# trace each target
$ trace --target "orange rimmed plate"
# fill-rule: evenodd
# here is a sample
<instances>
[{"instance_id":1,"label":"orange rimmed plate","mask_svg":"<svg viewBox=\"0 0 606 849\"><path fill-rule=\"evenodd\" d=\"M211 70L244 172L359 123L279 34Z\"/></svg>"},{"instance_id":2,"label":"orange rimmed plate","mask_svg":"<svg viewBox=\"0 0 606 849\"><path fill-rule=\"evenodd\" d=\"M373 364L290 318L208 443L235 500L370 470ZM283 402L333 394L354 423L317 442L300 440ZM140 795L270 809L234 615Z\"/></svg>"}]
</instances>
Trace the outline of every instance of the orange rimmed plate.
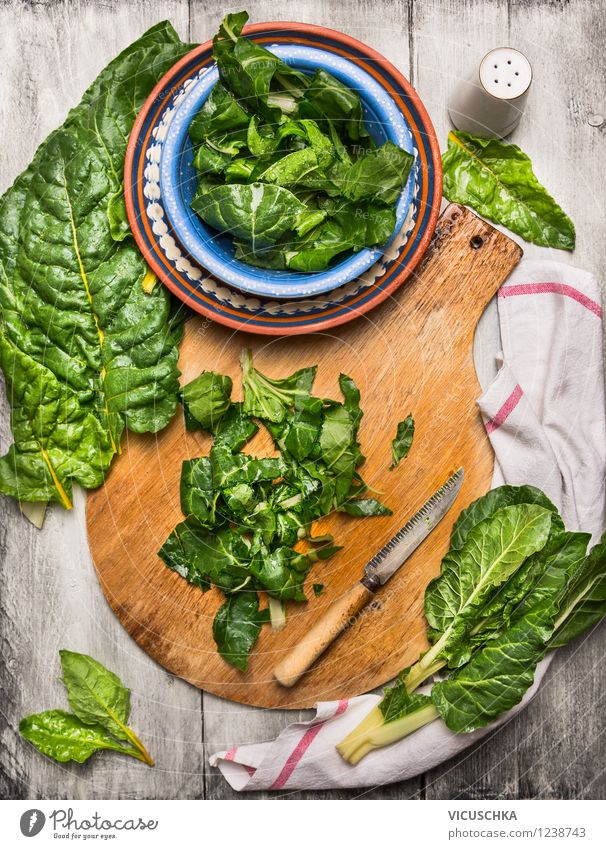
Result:
<instances>
[{"instance_id":1,"label":"orange rimmed plate","mask_svg":"<svg viewBox=\"0 0 606 849\"><path fill-rule=\"evenodd\" d=\"M433 126L417 94L402 74L375 50L346 35L323 27L299 23L272 23L251 25L243 33L271 50L272 45L293 44L319 48L352 61L369 74L389 93L404 117L415 153L413 196L407 217L397 237L377 263L359 277L328 293L297 300L271 300L249 295L214 278L189 255L172 230L164 208L160 186L159 162L165 135L175 109L192 84L213 66L212 42L207 42L190 52L172 67L153 90L138 116L130 136L125 163L125 195L129 221L137 243L150 267L173 293L196 311L211 319L235 329L271 335L299 334L327 330L362 315L387 298L414 270L429 243L438 218L442 188L441 158Z\"/></svg>"}]
</instances>

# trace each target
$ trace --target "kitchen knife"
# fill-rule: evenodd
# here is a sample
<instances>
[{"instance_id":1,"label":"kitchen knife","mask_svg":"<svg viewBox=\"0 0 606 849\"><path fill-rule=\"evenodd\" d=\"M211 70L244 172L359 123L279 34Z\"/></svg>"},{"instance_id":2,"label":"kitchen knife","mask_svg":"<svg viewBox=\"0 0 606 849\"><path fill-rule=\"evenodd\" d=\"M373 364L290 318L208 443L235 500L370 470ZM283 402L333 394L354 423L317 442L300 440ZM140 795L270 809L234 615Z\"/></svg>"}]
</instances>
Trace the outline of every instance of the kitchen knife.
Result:
<instances>
[{"instance_id":1,"label":"kitchen knife","mask_svg":"<svg viewBox=\"0 0 606 849\"><path fill-rule=\"evenodd\" d=\"M375 597L375 591L387 582L434 529L452 506L460 490L465 475L461 467L456 473L452 475L367 564L364 570L364 577L332 604L307 634L274 669L274 677L282 686L291 687L300 679L313 663L348 626L363 607Z\"/></svg>"}]
</instances>

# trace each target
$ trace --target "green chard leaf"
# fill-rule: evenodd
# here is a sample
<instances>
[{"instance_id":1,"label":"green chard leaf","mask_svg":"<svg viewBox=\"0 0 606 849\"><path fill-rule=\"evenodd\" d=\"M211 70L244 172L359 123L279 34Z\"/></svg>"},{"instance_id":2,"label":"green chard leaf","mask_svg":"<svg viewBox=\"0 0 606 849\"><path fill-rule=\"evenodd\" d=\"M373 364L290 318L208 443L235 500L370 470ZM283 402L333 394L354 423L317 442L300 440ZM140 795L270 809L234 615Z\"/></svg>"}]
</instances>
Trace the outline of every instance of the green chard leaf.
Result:
<instances>
[{"instance_id":1,"label":"green chard leaf","mask_svg":"<svg viewBox=\"0 0 606 849\"><path fill-rule=\"evenodd\" d=\"M12 408L13 445L0 461L0 491L24 501L54 500L70 508L73 481L89 489L101 485L126 427L135 432L156 432L165 426L176 411L178 386L177 351L180 329L171 316L168 291L159 285L150 294L142 288L149 269L127 232L121 195L123 165L127 141L136 114L159 78L189 49L166 21L152 28L108 65L60 127L39 148L32 163L0 200L0 362Z\"/></svg>"},{"instance_id":2,"label":"green chard leaf","mask_svg":"<svg viewBox=\"0 0 606 849\"><path fill-rule=\"evenodd\" d=\"M503 225L530 242L543 246L571 250L575 248L575 229L573 223L537 179L533 172L531 160L518 146L495 139L482 138L458 131L450 131L448 138L448 148L443 157L443 191L448 200L468 205L490 220Z\"/></svg>"},{"instance_id":3,"label":"green chard leaf","mask_svg":"<svg viewBox=\"0 0 606 849\"><path fill-rule=\"evenodd\" d=\"M259 429L257 425L252 421L250 417L244 414L243 405L241 402L231 404L214 429L215 442L227 446L234 452L240 451L249 440L256 435Z\"/></svg>"},{"instance_id":4,"label":"green chard leaf","mask_svg":"<svg viewBox=\"0 0 606 849\"><path fill-rule=\"evenodd\" d=\"M551 649L568 643L602 620L606 614L606 534L604 534L598 543L591 550L578 569L572 571L566 591L561 600L557 618L555 632L550 643Z\"/></svg>"},{"instance_id":5,"label":"green chard leaf","mask_svg":"<svg viewBox=\"0 0 606 849\"><path fill-rule=\"evenodd\" d=\"M383 698L379 705L385 723L393 722L401 719L431 704L431 699L429 696L420 694L410 694L405 685L405 678L410 669L405 669L399 675L394 684L384 690Z\"/></svg>"},{"instance_id":6,"label":"green chard leaf","mask_svg":"<svg viewBox=\"0 0 606 849\"><path fill-rule=\"evenodd\" d=\"M214 526L216 519L216 505L217 495L213 489L212 476L212 467L210 459L207 456L183 461L180 486L180 497L181 509L184 515L194 517L202 525L209 527Z\"/></svg>"},{"instance_id":7,"label":"green chard leaf","mask_svg":"<svg viewBox=\"0 0 606 849\"><path fill-rule=\"evenodd\" d=\"M279 119L282 112L290 112L294 110L297 97L301 96L308 84L306 76L290 67L275 55L250 39L241 37L241 31L249 16L245 11L237 14L227 15L213 41L213 56L217 63L221 80L225 86L246 104L247 108L258 109L269 121Z\"/></svg>"},{"instance_id":8,"label":"green chard leaf","mask_svg":"<svg viewBox=\"0 0 606 849\"><path fill-rule=\"evenodd\" d=\"M413 415L409 414L404 420L398 423L396 436L392 441L392 462L389 468L391 470L397 467L402 459L406 458L411 448L414 436L415 426Z\"/></svg>"},{"instance_id":9,"label":"green chard leaf","mask_svg":"<svg viewBox=\"0 0 606 849\"><path fill-rule=\"evenodd\" d=\"M343 172L338 184L344 196L353 202L368 200L379 201L388 205L396 202L406 183L415 158L389 141L377 149L368 151Z\"/></svg>"},{"instance_id":10,"label":"green chard leaf","mask_svg":"<svg viewBox=\"0 0 606 849\"><path fill-rule=\"evenodd\" d=\"M270 481L280 478L285 470L284 462L281 457L271 458L258 458L239 453L233 454L229 447L220 442L213 444L210 453L210 459L212 471L212 485L215 490L222 490L243 483L253 484L262 481Z\"/></svg>"},{"instance_id":11,"label":"green chard leaf","mask_svg":"<svg viewBox=\"0 0 606 849\"><path fill-rule=\"evenodd\" d=\"M116 737L127 739L125 729L130 713L130 692L115 674L108 670L90 656L61 649L60 654L63 673L63 680L67 690L70 707L81 720L90 724L99 724Z\"/></svg>"},{"instance_id":12,"label":"green chard leaf","mask_svg":"<svg viewBox=\"0 0 606 849\"><path fill-rule=\"evenodd\" d=\"M217 186L194 198L191 204L192 208L209 225L222 233L228 231L237 238L245 241L253 252L257 250L273 246L280 237L289 230L296 229L298 218L307 212L306 207L287 189L277 185L256 182L249 184L233 184Z\"/></svg>"},{"instance_id":13,"label":"green chard leaf","mask_svg":"<svg viewBox=\"0 0 606 849\"><path fill-rule=\"evenodd\" d=\"M458 549L462 548L471 529L481 521L493 515L498 509L516 504L533 504L546 508L552 512L552 528L564 531L564 525L555 506L540 489L528 485L518 486L504 485L491 490L473 502L460 513L453 527L451 535L451 549Z\"/></svg>"},{"instance_id":14,"label":"green chard leaf","mask_svg":"<svg viewBox=\"0 0 606 849\"><path fill-rule=\"evenodd\" d=\"M205 142L210 137L216 135L222 136L247 127L251 117L220 81L212 89L199 112L194 117L190 125L189 134L193 144L197 145Z\"/></svg>"},{"instance_id":15,"label":"green chard leaf","mask_svg":"<svg viewBox=\"0 0 606 849\"><path fill-rule=\"evenodd\" d=\"M302 368L287 378L277 379L268 378L254 368L252 354L249 349L244 349L241 356L242 378L244 393L244 411L246 415L252 416L276 423L282 422L288 410L296 406L300 402L308 399L315 379L317 367Z\"/></svg>"},{"instance_id":16,"label":"green chard leaf","mask_svg":"<svg viewBox=\"0 0 606 849\"><path fill-rule=\"evenodd\" d=\"M213 625L213 634L221 656L229 663L241 671L246 671L250 652L257 640L263 623L269 621L269 610L260 611L258 596L254 591L245 590L236 594L229 596L216 615Z\"/></svg>"},{"instance_id":17,"label":"green chard leaf","mask_svg":"<svg viewBox=\"0 0 606 849\"><path fill-rule=\"evenodd\" d=\"M205 371L181 389L181 397L186 417L186 423L189 430L197 426L212 432L216 429L222 418L231 406L230 398L233 384L230 377L212 372Z\"/></svg>"},{"instance_id":18,"label":"green chard leaf","mask_svg":"<svg viewBox=\"0 0 606 849\"><path fill-rule=\"evenodd\" d=\"M341 373L339 377L339 386L344 399L344 406L349 414L353 427L353 436L356 438L363 414L360 405L360 391L351 377Z\"/></svg>"},{"instance_id":19,"label":"green chard leaf","mask_svg":"<svg viewBox=\"0 0 606 849\"><path fill-rule=\"evenodd\" d=\"M115 737L131 744L140 752L144 760L151 765L153 762L140 740L127 725L130 713L130 690L124 686L118 677L93 658L87 655L61 649L60 654L64 682L70 706L74 713L83 723L100 726Z\"/></svg>"},{"instance_id":20,"label":"green chard leaf","mask_svg":"<svg viewBox=\"0 0 606 849\"><path fill-rule=\"evenodd\" d=\"M167 567L204 591L210 589L210 581L205 570L204 552L207 536L207 532L194 516L189 516L175 527L163 544L158 554Z\"/></svg>"},{"instance_id":21,"label":"green chard leaf","mask_svg":"<svg viewBox=\"0 0 606 849\"><path fill-rule=\"evenodd\" d=\"M270 552L262 549L251 562L251 571L261 586L269 595L284 600L306 601L306 597L303 588L303 583L313 562L307 557L287 547L280 547Z\"/></svg>"},{"instance_id":22,"label":"green chard leaf","mask_svg":"<svg viewBox=\"0 0 606 849\"><path fill-rule=\"evenodd\" d=\"M105 730L101 725L87 724L77 717L62 710L51 710L28 716L21 720L19 727L20 734L31 743L43 754L61 763L72 761L83 763L94 753L101 750L111 750L134 757L141 760L140 752L136 749L122 745Z\"/></svg>"},{"instance_id":23,"label":"green chard leaf","mask_svg":"<svg viewBox=\"0 0 606 849\"><path fill-rule=\"evenodd\" d=\"M340 506L339 510L346 513L351 516L360 517L392 515L392 510L376 499L372 498L360 498L347 501Z\"/></svg>"},{"instance_id":24,"label":"green chard leaf","mask_svg":"<svg viewBox=\"0 0 606 849\"><path fill-rule=\"evenodd\" d=\"M362 105L359 95L323 69L318 69L308 86L303 97L298 106L299 114L303 117L322 120L330 120L341 136L346 135L351 142L364 142L370 137L363 121Z\"/></svg>"}]
</instances>

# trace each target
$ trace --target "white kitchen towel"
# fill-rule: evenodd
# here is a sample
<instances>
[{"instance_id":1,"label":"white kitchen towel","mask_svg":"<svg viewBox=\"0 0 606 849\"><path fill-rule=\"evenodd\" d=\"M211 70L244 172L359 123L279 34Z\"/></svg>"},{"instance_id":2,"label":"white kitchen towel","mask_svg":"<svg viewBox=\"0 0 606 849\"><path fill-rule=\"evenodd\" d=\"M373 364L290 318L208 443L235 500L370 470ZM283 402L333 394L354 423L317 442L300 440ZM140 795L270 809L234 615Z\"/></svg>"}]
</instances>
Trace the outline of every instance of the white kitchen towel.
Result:
<instances>
[{"instance_id":1,"label":"white kitchen towel","mask_svg":"<svg viewBox=\"0 0 606 849\"><path fill-rule=\"evenodd\" d=\"M585 272L552 261L526 262L522 262L499 291L498 306L502 345L498 375L478 402L495 454L493 485L530 483L544 490L559 508L568 529L589 531L597 537L605 527L606 428L600 291L594 278ZM491 727L468 734L453 734L439 719L391 746L371 752L354 768L343 761L334 748L380 700L380 696L370 694L336 702L318 703L313 720L290 724L275 741L237 746L211 756L210 763L217 766L234 789L248 791L370 787L411 778L447 760L487 734L521 710L537 690L551 658L547 657L538 667L534 684L522 702Z\"/></svg>"}]
</instances>

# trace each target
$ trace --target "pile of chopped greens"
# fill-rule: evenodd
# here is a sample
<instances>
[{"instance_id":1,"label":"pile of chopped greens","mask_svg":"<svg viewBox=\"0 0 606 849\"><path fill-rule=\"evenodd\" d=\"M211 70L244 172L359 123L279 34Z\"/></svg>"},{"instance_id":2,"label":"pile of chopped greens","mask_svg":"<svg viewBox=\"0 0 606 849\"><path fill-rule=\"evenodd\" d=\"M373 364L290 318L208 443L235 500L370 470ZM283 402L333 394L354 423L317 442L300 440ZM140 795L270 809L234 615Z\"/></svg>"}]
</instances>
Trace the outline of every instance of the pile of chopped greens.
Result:
<instances>
[{"instance_id":1,"label":"pile of chopped greens","mask_svg":"<svg viewBox=\"0 0 606 849\"><path fill-rule=\"evenodd\" d=\"M240 670L246 670L249 652L258 638L262 623L270 618L276 628L284 623L283 601L306 601L303 584L314 561L326 559L339 550L330 535L312 537L312 522L337 510L356 517L390 515L392 511L370 495L358 469L364 460L357 437L362 415L359 392L352 379L341 373L338 383L344 400L339 402L311 395L317 367L304 368L281 380L265 376L254 367L251 352L244 349L241 360L244 402L231 401L232 379L207 371L183 388L182 399L187 427L208 429L214 438L209 455L183 462L180 491L182 512L186 517L172 532L158 553L167 566L204 591L213 585L228 597L214 620L213 634L222 657ZM259 458L243 453L244 446L258 431L260 422L270 432L279 456ZM267 592L270 608L260 611L258 591ZM313 592L320 593L324 586L317 584ZM304 540L306 551L299 550Z\"/></svg>"},{"instance_id":2,"label":"pile of chopped greens","mask_svg":"<svg viewBox=\"0 0 606 849\"><path fill-rule=\"evenodd\" d=\"M386 242L396 229L396 202L407 181L414 157L389 141L377 148L364 124L360 96L321 68L312 77L301 73L258 44L240 35L248 13L227 14L213 42L213 54L221 77L190 126L190 136L194 149L194 166L198 174L198 189L191 206L210 227L234 237L235 257L251 265L304 272L322 271L337 255Z\"/></svg>"},{"instance_id":3,"label":"pile of chopped greens","mask_svg":"<svg viewBox=\"0 0 606 849\"><path fill-rule=\"evenodd\" d=\"M527 486L503 486L487 493L462 512L453 529L450 549L442 561L440 575L428 585L424 598L430 648L415 665L402 671L394 685L386 690L382 702L336 747L345 760L355 765L370 751L397 741L439 717L454 732L470 732L489 724L520 702L533 682L536 668L549 649L564 645L600 621L606 613L606 535L587 553L590 534L567 531L555 507L540 490ZM416 693L418 686L437 673L441 674L428 695Z\"/></svg>"},{"instance_id":4,"label":"pile of chopped greens","mask_svg":"<svg viewBox=\"0 0 606 849\"><path fill-rule=\"evenodd\" d=\"M74 481L89 489L101 485L125 430L156 433L170 421L178 406L178 347L180 327L172 315L168 291L155 282L131 235L125 211L122 178L127 140L137 113L159 78L192 46L183 44L168 21L154 26L116 58L102 72L64 122L39 147L32 162L0 200L0 362L12 411L13 444L0 462L0 492L28 502L56 501L70 509Z\"/></svg>"}]
</instances>

